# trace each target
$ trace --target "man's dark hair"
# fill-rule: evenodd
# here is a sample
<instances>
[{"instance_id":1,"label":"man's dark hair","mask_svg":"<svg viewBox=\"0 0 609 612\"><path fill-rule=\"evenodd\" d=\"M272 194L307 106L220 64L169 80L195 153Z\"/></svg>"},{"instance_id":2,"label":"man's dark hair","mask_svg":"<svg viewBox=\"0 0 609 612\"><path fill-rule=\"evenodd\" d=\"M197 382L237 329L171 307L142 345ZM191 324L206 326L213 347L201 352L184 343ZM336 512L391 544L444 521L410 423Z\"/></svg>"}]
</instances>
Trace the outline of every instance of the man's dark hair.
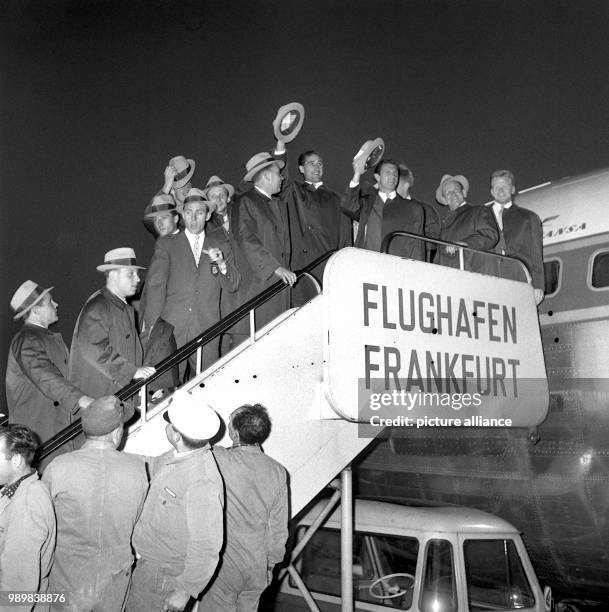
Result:
<instances>
[{"instance_id":1,"label":"man's dark hair","mask_svg":"<svg viewBox=\"0 0 609 612\"><path fill-rule=\"evenodd\" d=\"M269 436L271 429L271 421L266 408L258 403L254 405L244 405L237 409L232 417L231 422L234 429L239 435L240 441L245 444L262 444Z\"/></svg>"},{"instance_id":2,"label":"man's dark hair","mask_svg":"<svg viewBox=\"0 0 609 612\"><path fill-rule=\"evenodd\" d=\"M410 188L412 188L414 184L414 176L411 170L404 164L399 164L398 169L399 175L399 179L404 179L408 183Z\"/></svg>"},{"instance_id":3,"label":"man's dark hair","mask_svg":"<svg viewBox=\"0 0 609 612\"><path fill-rule=\"evenodd\" d=\"M298 167L303 166L306 161L307 158L312 155L317 155L321 158L322 157L317 151L313 150L307 150L299 155L297 163Z\"/></svg>"},{"instance_id":4,"label":"man's dark hair","mask_svg":"<svg viewBox=\"0 0 609 612\"><path fill-rule=\"evenodd\" d=\"M21 455L24 459L27 465L31 465L33 459L36 451L38 449L39 443L34 433L27 426L16 424L11 424L0 427L0 438L4 438L7 452L5 458L10 459L15 455Z\"/></svg>"},{"instance_id":5,"label":"man's dark hair","mask_svg":"<svg viewBox=\"0 0 609 612\"><path fill-rule=\"evenodd\" d=\"M390 159L382 159L377 165L374 170L375 175L376 174L380 174L381 171L384 165L393 165L398 173L399 175L399 166L398 162L395 161Z\"/></svg>"}]
</instances>

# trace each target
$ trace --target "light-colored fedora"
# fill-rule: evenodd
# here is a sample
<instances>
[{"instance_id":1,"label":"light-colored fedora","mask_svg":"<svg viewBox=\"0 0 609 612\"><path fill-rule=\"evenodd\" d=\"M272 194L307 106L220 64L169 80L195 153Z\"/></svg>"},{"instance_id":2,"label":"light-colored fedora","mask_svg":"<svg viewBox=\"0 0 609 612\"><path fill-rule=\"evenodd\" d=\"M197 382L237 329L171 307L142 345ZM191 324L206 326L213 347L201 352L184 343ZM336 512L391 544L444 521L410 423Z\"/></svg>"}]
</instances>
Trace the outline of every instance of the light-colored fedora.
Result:
<instances>
[{"instance_id":1,"label":"light-colored fedora","mask_svg":"<svg viewBox=\"0 0 609 612\"><path fill-rule=\"evenodd\" d=\"M363 171L365 171L370 168L374 168L382 158L385 151L385 145L382 138L379 137L375 139L366 141L361 147L354 157L354 160L365 160L362 167Z\"/></svg>"},{"instance_id":2,"label":"light-colored fedora","mask_svg":"<svg viewBox=\"0 0 609 612\"><path fill-rule=\"evenodd\" d=\"M103 272L111 270L123 268L144 269L144 267L136 265L136 259L134 249L127 247L121 247L108 251L104 257L104 263L95 267L98 271Z\"/></svg>"},{"instance_id":3,"label":"light-colored fedora","mask_svg":"<svg viewBox=\"0 0 609 612\"><path fill-rule=\"evenodd\" d=\"M151 210L144 216L147 218L153 218L165 213L178 214L175 201L172 195L168 194L158 194L153 197L150 203Z\"/></svg>"},{"instance_id":4,"label":"light-colored fedora","mask_svg":"<svg viewBox=\"0 0 609 612\"><path fill-rule=\"evenodd\" d=\"M261 170L273 164L276 164L280 170L285 166L285 162L282 160L274 159L270 153L266 152L262 152L251 157L246 164L246 173L243 180L246 181L251 181L255 175Z\"/></svg>"},{"instance_id":5,"label":"light-colored fedora","mask_svg":"<svg viewBox=\"0 0 609 612\"><path fill-rule=\"evenodd\" d=\"M446 201L443 194L443 188L446 183L453 181L458 183L462 185L464 197L466 197L469 190L469 181L465 176L461 175L452 175L446 174L442 176L439 186L436 191L436 200L443 205L447 205Z\"/></svg>"},{"instance_id":6,"label":"light-colored fedora","mask_svg":"<svg viewBox=\"0 0 609 612\"><path fill-rule=\"evenodd\" d=\"M191 188L185 198L183 203L184 207L191 202L202 202L206 204L208 208L213 208L213 204L207 200L206 196L203 190L196 188Z\"/></svg>"},{"instance_id":7,"label":"light-colored fedora","mask_svg":"<svg viewBox=\"0 0 609 612\"><path fill-rule=\"evenodd\" d=\"M51 287L45 289L33 281L27 280L17 289L10 301L10 306L15 312L14 319L18 319L24 316L33 307L47 294L55 288Z\"/></svg>"},{"instance_id":8,"label":"light-colored fedora","mask_svg":"<svg viewBox=\"0 0 609 612\"><path fill-rule=\"evenodd\" d=\"M228 198L229 200L233 197L235 190L233 186L229 184L225 183L218 176L214 175L209 179L203 192L206 198L210 189L214 187L221 187L225 188L228 194Z\"/></svg>"},{"instance_id":9,"label":"light-colored fedora","mask_svg":"<svg viewBox=\"0 0 609 612\"><path fill-rule=\"evenodd\" d=\"M210 406L200 399L198 399L185 390L179 390L173 393L169 400L168 409L163 416L169 422L181 433L195 440L208 440L214 437L219 431L221 424L219 416Z\"/></svg>"},{"instance_id":10,"label":"light-colored fedora","mask_svg":"<svg viewBox=\"0 0 609 612\"><path fill-rule=\"evenodd\" d=\"M183 156L177 156L170 159L168 164L174 167L176 171L176 174L174 178L174 187L179 188L183 186L190 181L195 169L195 161L192 159L187 159Z\"/></svg>"},{"instance_id":11,"label":"light-colored fedora","mask_svg":"<svg viewBox=\"0 0 609 612\"><path fill-rule=\"evenodd\" d=\"M287 143L295 139L301 129L304 122L305 112L303 105L296 102L292 102L279 108L276 116L273 122L274 134L277 139Z\"/></svg>"}]
</instances>

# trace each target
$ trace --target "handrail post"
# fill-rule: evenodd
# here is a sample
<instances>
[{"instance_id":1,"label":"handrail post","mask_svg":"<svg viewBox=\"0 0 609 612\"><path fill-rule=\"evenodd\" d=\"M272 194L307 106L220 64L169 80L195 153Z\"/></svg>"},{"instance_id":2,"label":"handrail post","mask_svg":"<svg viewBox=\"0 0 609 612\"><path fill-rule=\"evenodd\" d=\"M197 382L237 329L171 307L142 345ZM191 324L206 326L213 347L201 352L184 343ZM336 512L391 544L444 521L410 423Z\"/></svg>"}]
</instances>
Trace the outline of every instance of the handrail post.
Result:
<instances>
[{"instance_id":1,"label":"handrail post","mask_svg":"<svg viewBox=\"0 0 609 612\"><path fill-rule=\"evenodd\" d=\"M465 269L464 264L464 260L463 247L459 247L459 262L460 270L464 270Z\"/></svg>"},{"instance_id":2,"label":"handrail post","mask_svg":"<svg viewBox=\"0 0 609 612\"><path fill-rule=\"evenodd\" d=\"M353 509L352 486L352 474L351 467L349 464L341 473L341 612L353 612Z\"/></svg>"},{"instance_id":3,"label":"handrail post","mask_svg":"<svg viewBox=\"0 0 609 612\"><path fill-rule=\"evenodd\" d=\"M255 342L256 329L255 328L255 309L251 309L249 312L249 316L250 338L250 345L253 345Z\"/></svg>"},{"instance_id":4,"label":"handrail post","mask_svg":"<svg viewBox=\"0 0 609 612\"><path fill-rule=\"evenodd\" d=\"M196 356L196 373L197 377L200 373L202 368L202 346L197 347Z\"/></svg>"},{"instance_id":5,"label":"handrail post","mask_svg":"<svg viewBox=\"0 0 609 612\"><path fill-rule=\"evenodd\" d=\"M140 398L140 417L143 423L147 421L147 384L144 385L140 390L139 394Z\"/></svg>"}]
</instances>

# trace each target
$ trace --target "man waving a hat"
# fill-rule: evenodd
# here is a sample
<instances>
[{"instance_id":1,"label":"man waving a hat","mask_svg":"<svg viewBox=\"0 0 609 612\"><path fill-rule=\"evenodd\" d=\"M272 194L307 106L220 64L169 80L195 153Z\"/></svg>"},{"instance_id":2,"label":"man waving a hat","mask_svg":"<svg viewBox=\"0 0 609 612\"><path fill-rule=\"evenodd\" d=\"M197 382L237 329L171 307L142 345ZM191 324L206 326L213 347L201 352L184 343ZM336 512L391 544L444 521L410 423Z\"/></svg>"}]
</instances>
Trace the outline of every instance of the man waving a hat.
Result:
<instances>
[{"instance_id":1,"label":"man waving a hat","mask_svg":"<svg viewBox=\"0 0 609 612\"><path fill-rule=\"evenodd\" d=\"M147 378L155 372L155 367L142 367L142 349L134 321L134 310L127 302L127 298L135 294L139 281L138 270L145 269L137 265L134 251L130 248L117 248L106 253L103 264L97 266L97 270L105 274L106 286L93 294L84 305L78 318L72 340L69 374L70 380L95 398L113 394L134 379Z\"/></svg>"},{"instance_id":2,"label":"man waving a hat","mask_svg":"<svg viewBox=\"0 0 609 612\"><path fill-rule=\"evenodd\" d=\"M6 391L10 422L27 425L44 442L71 423L75 413L89 405L94 400L68 381L68 351L61 334L50 331L48 327L58 320L57 305L50 294L54 287L44 288L28 279L17 290L9 303L15 313L14 320L23 320L23 326L13 339L9 351L6 375ZM72 451L72 444L68 443L58 453ZM54 455L46 458L40 469L50 462Z\"/></svg>"}]
</instances>

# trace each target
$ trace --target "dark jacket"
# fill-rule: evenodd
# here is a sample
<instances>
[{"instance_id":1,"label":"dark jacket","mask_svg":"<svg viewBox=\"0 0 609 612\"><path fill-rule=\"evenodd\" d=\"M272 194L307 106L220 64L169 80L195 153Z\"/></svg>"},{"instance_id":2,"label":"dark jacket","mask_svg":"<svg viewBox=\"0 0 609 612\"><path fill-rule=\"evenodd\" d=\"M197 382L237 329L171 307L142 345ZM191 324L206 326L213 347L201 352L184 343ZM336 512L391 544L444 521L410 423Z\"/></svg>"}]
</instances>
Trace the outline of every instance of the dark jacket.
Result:
<instances>
[{"instance_id":1,"label":"dark jacket","mask_svg":"<svg viewBox=\"0 0 609 612\"><path fill-rule=\"evenodd\" d=\"M495 251L518 259L526 265L532 277L533 286L537 289L544 290L543 243L543 236L541 220L536 213L512 203L509 208L504 209L502 216L503 230L499 230L500 234L499 241L495 247ZM497 275L516 280L523 280L522 271L508 262L497 259ZM487 205L493 216L492 203Z\"/></svg>"},{"instance_id":2,"label":"dark jacket","mask_svg":"<svg viewBox=\"0 0 609 612\"><path fill-rule=\"evenodd\" d=\"M499 239L499 232L492 212L484 206L473 206L465 203L453 211L448 211L443 218L440 239L446 241L456 243L463 243L472 248L492 252ZM495 257L464 252L465 269L471 271L487 274L495 274L496 264ZM459 268L459 254L458 250L453 256L446 253L446 247L439 246L436 255L435 262L449 267Z\"/></svg>"},{"instance_id":3,"label":"dark jacket","mask_svg":"<svg viewBox=\"0 0 609 612\"><path fill-rule=\"evenodd\" d=\"M40 438L43 443L71 423L78 408L78 401L85 394L75 385L68 381L68 351L61 335L37 325L24 323L22 329L16 334L11 343L8 356L6 376L6 391L9 416L9 422L23 424L31 428ZM72 445L67 443L60 452L73 451Z\"/></svg>"},{"instance_id":4,"label":"dark jacket","mask_svg":"<svg viewBox=\"0 0 609 612\"><path fill-rule=\"evenodd\" d=\"M287 204L283 201L267 197L254 187L237 198L233 208L232 217L238 244L244 255L244 268L241 272L242 276L248 278L250 283L247 294L240 297L245 301L253 297L279 280L274 273L278 267L290 268L291 250L289 230L290 222ZM290 303L289 291L284 290L257 311L256 321L258 327L270 321L288 308Z\"/></svg>"},{"instance_id":5,"label":"dark jacket","mask_svg":"<svg viewBox=\"0 0 609 612\"><path fill-rule=\"evenodd\" d=\"M404 231L424 236L425 214L424 208L417 202L412 200L407 200L396 194L395 198L383 206L382 238L394 231ZM359 222L358 230L354 245L356 247L363 248L365 243L367 223L376 199L379 195L376 189L367 189L357 186L347 190L346 196L343 200L343 208L350 217ZM389 253L398 256L423 261L425 260L425 241L406 237L395 237L391 243Z\"/></svg>"},{"instance_id":6,"label":"dark jacket","mask_svg":"<svg viewBox=\"0 0 609 612\"><path fill-rule=\"evenodd\" d=\"M337 250L351 245L351 221L341 209L341 195L323 185L316 189L308 183L290 182L281 195L286 201L289 209L291 248L291 269L297 271L331 250ZM317 292L309 279L301 278L293 290L293 305L300 305L315 296ZM321 285L326 262L317 266L311 273Z\"/></svg>"},{"instance_id":7,"label":"dark jacket","mask_svg":"<svg viewBox=\"0 0 609 612\"><path fill-rule=\"evenodd\" d=\"M104 287L89 298L83 307L77 321L73 335L71 348L69 374L70 380L89 395L96 398L115 393L131 381L138 367L142 366L142 349L135 325L133 308Z\"/></svg>"}]
</instances>

